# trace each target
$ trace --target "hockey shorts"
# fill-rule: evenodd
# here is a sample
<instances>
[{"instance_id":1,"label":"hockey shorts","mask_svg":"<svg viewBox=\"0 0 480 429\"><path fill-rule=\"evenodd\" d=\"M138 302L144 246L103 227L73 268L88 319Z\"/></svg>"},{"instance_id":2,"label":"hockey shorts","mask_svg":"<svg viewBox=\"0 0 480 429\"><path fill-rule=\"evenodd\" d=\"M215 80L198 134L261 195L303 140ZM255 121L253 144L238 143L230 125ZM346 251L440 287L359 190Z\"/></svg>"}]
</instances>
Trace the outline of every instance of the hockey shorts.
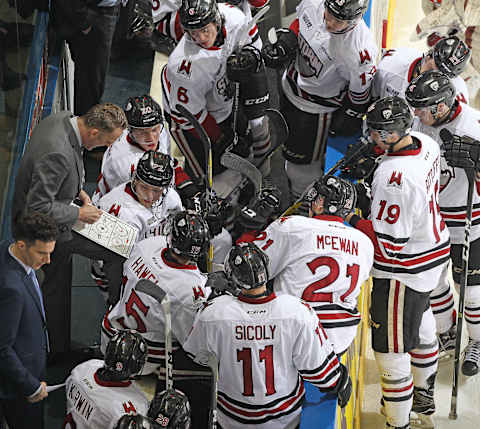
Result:
<instances>
[{"instance_id":1,"label":"hockey shorts","mask_svg":"<svg viewBox=\"0 0 480 429\"><path fill-rule=\"evenodd\" d=\"M398 280L373 278L373 287L371 295L371 305L370 310L372 333L372 347L376 352L387 353L405 353L418 347L420 343L419 332L423 314L430 306L429 292L421 293L409 288Z\"/></svg>"}]
</instances>

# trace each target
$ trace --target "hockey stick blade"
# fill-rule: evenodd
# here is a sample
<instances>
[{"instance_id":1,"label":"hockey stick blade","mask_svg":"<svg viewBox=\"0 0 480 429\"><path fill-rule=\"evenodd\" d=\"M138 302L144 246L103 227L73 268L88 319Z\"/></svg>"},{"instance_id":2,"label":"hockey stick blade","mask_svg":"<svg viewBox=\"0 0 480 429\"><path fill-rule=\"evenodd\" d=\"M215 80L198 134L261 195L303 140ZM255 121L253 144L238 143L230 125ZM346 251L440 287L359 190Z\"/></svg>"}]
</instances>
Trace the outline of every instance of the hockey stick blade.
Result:
<instances>
[{"instance_id":1,"label":"hockey stick blade","mask_svg":"<svg viewBox=\"0 0 480 429\"><path fill-rule=\"evenodd\" d=\"M253 165L249 160L238 155L230 151L226 151L222 156L220 161L223 166L230 169L241 173L254 185L255 189L255 193L259 192L261 187L262 179L262 175L258 168Z\"/></svg>"},{"instance_id":2,"label":"hockey stick blade","mask_svg":"<svg viewBox=\"0 0 480 429\"><path fill-rule=\"evenodd\" d=\"M135 286L135 290L146 294L156 299L161 305L167 294L162 288L151 281L146 279L140 279Z\"/></svg>"}]
</instances>

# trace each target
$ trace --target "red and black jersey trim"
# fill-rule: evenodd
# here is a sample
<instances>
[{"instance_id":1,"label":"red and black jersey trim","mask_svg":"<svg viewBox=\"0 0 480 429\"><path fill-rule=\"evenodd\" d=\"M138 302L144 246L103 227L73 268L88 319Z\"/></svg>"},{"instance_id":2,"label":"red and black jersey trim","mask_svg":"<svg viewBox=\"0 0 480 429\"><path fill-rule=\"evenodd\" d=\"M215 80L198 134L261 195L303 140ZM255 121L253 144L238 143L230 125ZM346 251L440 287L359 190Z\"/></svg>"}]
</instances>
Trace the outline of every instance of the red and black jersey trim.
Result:
<instances>
[{"instance_id":1,"label":"red and black jersey trim","mask_svg":"<svg viewBox=\"0 0 480 429\"><path fill-rule=\"evenodd\" d=\"M320 366L314 369L310 370L298 370L304 380L309 382L313 384L319 388L323 391L327 391L332 390L336 386L339 376L339 363L336 354L332 351L323 362Z\"/></svg>"},{"instance_id":2,"label":"red and black jersey trim","mask_svg":"<svg viewBox=\"0 0 480 429\"><path fill-rule=\"evenodd\" d=\"M329 329L341 327L355 326L359 324L361 319L361 316L357 308L353 309L346 308L337 304L314 305L310 303L311 307L316 313L322 325L325 329Z\"/></svg>"},{"instance_id":3,"label":"red and black jersey trim","mask_svg":"<svg viewBox=\"0 0 480 429\"><path fill-rule=\"evenodd\" d=\"M259 425L289 414L301 407L304 401L305 391L303 382L299 375L295 388L289 394L265 404L254 404L236 400L230 397L223 392L218 391L218 408L220 412L240 423L250 425L254 424Z\"/></svg>"},{"instance_id":4,"label":"red and black jersey trim","mask_svg":"<svg viewBox=\"0 0 480 429\"><path fill-rule=\"evenodd\" d=\"M467 208L466 206L446 207L441 206L440 209L443 218L446 224L449 228L455 227L464 228L465 224ZM480 203L472 205L472 226L479 225L480 223Z\"/></svg>"}]
</instances>

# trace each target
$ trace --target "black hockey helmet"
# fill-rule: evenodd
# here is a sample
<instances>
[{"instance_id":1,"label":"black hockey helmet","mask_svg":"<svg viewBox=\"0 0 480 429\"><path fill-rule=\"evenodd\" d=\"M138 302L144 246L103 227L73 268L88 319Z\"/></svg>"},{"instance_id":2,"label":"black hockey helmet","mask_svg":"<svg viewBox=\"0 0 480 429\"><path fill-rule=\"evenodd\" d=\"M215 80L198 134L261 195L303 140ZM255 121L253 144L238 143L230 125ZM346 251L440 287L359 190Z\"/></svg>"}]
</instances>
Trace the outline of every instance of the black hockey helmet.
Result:
<instances>
[{"instance_id":1,"label":"black hockey helmet","mask_svg":"<svg viewBox=\"0 0 480 429\"><path fill-rule=\"evenodd\" d=\"M151 128L158 124L163 124L163 117L160 105L149 95L141 95L143 96L129 97L124 107L125 112L129 126L135 128Z\"/></svg>"},{"instance_id":2,"label":"black hockey helmet","mask_svg":"<svg viewBox=\"0 0 480 429\"><path fill-rule=\"evenodd\" d=\"M390 96L378 100L371 104L367 110L366 119L367 128L372 130L377 131L381 134L390 133L396 133L400 136L398 141L389 145L393 146L395 144L406 135L410 133L414 117L412 111L407 103L403 98L396 96ZM381 137L385 140L386 136Z\"/></svg>"},{"instance_id":3,"label":"black hockey helmet","mask_svg":"<svg viewBox=\"0 0 480 429\"><path fill-rule=\"evenodd\" d=\"M361 18L368 8L369 0L325 0L325 6L329 13L339 20L346 21L353 21Z\"/></svg>"},{"instance_id":4,"label":"black hockey helmet","mask_svg":"<svg viewBox=\"0 0 480 429\"><path fill-rule=\"evenodd\" d=\"M357 194L355 188L351 182L335 176L330 176L326 177L323 177L314 183L305 195L304 200L311 205L316 202L318 198L323 197L323 214L342 217L343 218L355 209L357 198Z\"/></svg>"},{"instance_id":5,"label":"black hockey helmet","mask_svg":"<svg viewBox=\"0 0 480 429\"><path fill-rule=\"evenodd\" d=\"M269 258L260 248L253 243L249 242L244 242L232 247L225 258L224 267L225 272L228 278L237 286L244 289L253 289L266 284L269 279L268 270Z\"/></svg>"},{"instance_id":6,"label":"black hockey helmet","mask_svg":"<svg viewBox=\"0 0 480 429\"><path fill-rule=\"evenodd\" d=\"M443 102L450 108L452 107L456 99L456 90L447 75L441 72L431 70L426 72L422 73L411 81L405 92L405 97L408 103L414 108L435 107L434 111L431 112L435 115L438 104Z\"/></svg>"},{"instance_id":7,"label":"black hockey helmet","mask_svg":"<svg viewBox=\"0 0 480 429\"><path fill-rule=\"evenodd\" d=\"M139 414L131 415L133 414L124 414L118 421L114 428L115 429L160 429L164 426L156 423L152 420Z\"/></svg>"},{"instance_id":8,"label":"black hockey helmet","mask_svg":"<svg viewBox=\"0 0 480 429\"><path fill-rule=\"evenodd\" d=\"M182 4L179 11L180 20L182 27L186 30L194 30L202 28L214 21L220 29L222 20L217 4L216 0L182 0Z\"/></svg>"},{"instance_id":9,"label":"black hockey helmet","mask_svg":"<svg viewBox=\"0 0 480 429\"><path fill-rule=\"evenodd\" d=\"M148 416L158 423L162 423L170 429L190 429L191 425L191 413L190 404L187 396L179 390L171 388L156 394L149 407Z\"/></svg>"},{"instance_id":10,"label":"black hockey helmet","mask_svg":"<svg viewBox=\"0 0 480 429\"><path fill-rule=\"evenodd\" d=\"M135 169L133 176L133 180L138 180L152 186L159 187L167 187L171 185L174 177L174 170L172 164L172 160L170 156L156 151L146 151L139 160Z\"/></svg>"},{"instance_id":11,"label":"black hockey helmet","mask_svg":"<svg viewBox=\"0 0 480 429\"><path fill-rule=\"evenodd\" d=\"M202 216L192 211L181 211L171 215L169 219L166 231L168 247L172 249L175 253L188 258L194 261L198 261L208 250L210 242L210 231L207 223Z\"/></svg>"},{"instance_id":12,"label":"black hockey helmet","mask_svg":"<svg viewBox=\"0 0 480 429\"><path fill-rule=\"evenodd\" d=\"M433 58L438 69L450 78L454 78L462 73L471 57L471 49L460 39L454 35L453 36L442 38L437 42L429 53Z\"/></svg>"},{"instance_id":13,"label":"black hockey helmet","mask_svg":"<svg viewBox=\"0 0 480 429\"><path fill-rule=\"evenodd\" d=\"M147 354L147 346L145 341L142 336L134 331L128 330L124 330L117 333L111 338L106 347L104 362L104 368L108 374L109 380L126 380L135 375L139 374L142 370L146 360Z\"/></svg>"}]
</instances>

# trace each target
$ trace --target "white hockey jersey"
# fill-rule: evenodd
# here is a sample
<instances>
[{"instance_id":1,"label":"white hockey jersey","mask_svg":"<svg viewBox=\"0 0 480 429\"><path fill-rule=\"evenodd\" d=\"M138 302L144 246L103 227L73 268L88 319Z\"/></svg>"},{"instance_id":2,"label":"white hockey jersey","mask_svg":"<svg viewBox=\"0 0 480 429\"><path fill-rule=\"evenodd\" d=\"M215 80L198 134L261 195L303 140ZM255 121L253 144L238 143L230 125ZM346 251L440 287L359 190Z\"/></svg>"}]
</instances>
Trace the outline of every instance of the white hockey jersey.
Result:
<instances>
[{"instance_id":1,"label":"white hockey jersey","mask_svg":"<svg viewBox=\"0 0 480 429\"><path fill-rule=\"evenodd\" d=\"M419 67L423 56L422 52L412 48L404 47L394 48L386 51L378 65L378 69L373 82L372 92L375 97L381 98L389 96L399 96L404 98L406 89L413 77L416 68ZM457 98L464 103L468 103L469 95L465 81L459 75L451 80L457 91Z\"/></svg>"},{"instance_id":2,"label":"white hockey jersey","mask_svg":"<svg viewBox=\"0 0 480 429\"><path fill-rule=\"evenodd\" d=\"M92 197L92 203L97 204L99 199L116 187L131 180L132 174L140 158L145 152L141 147L132 140L126 129L119 139L105 151L102 161L101 172L97 180L97 187ZM164 127L159 140L157 151L166 154L170 155L170 137L167 128Z\"/></svg>"},{"instance_id":3,"label":"white hockey jersey","mask_svg":"<svg viewBox=\"0 0 480 429\"><path fill-rule=\"evenodd\" d=\"M443 217L449 230L452 244L462 244L464 241L464 232L467 206L468 180L464 170L460 168L454 168L448 165L442 156L441 163L440 196L439 195L440 210ZM423 125L417 117L412 128L426 134L433 138L439 145L443 144L439 136L441 129L446 128L453 134L461 136L466 135L480 141L480 112L467 105L460 103L455 113L449 122L443 124L438 127L434 127ZM474 241L480 237L480 181L476 179L476 185L473 195L472 223L470 231L470 242Z\"/></svg>"},{"instance_id":4,"label":"white hockey jersey","mask_svg":"<svg viewBox=\"0 0 480 429\"><path fill-rule=\"evenodd\" d=\"M347 349L356 334L356 327L360 321L361 315L356 306L362 283L369 277L373 262L373 243L363 232L345 225L341 218L333 216L319 216L313 219L301 216L291 216L278 219L257 236L254 241L269 257L269 276L274 279L274 289L277 294L288 294L300 297L311 305L324 327L336 353L340 353Z\"/></svg>"},{"instance_id":5,"label":"white hockey jersey","mask_svg":"<svg viewBox=\"0 0 480 429\"><path fill-rule=\"evenodd\" d=\"M122 292L119 302L105 315L102 325L102 348L106 346L109 338L119 329L134 329L142 335L147 343L148 349L148 357L142 374L149 374L159 366L164 366L164 349L165 345L164 318L162 307L155 299L134 289L137 282L141 279L147 279L159 285L168 295L171 301L172 331L175 351L184 342L191 329L196 312L204 303L210 292L210 288L205 288L206 276L201 273L196 266L175 264L166 260L165 255L167 243L164 236L149 238L138 243L135 247L130 257L124 264L124 272Z\"/></svg>"},{"instance_id":6,"label":"white hockey jersey","mask_svg":"<svg viewBox=\"0 0 480 429\"><path fill-rule=\"evenodd\" d=\"M147 208L142 205L133 191L130 182L119 185L104 196L98 201L97 206L101 209L119 218L138 228L139 232L138 237L138 241L161 234L162 224L169 214L183 209L180 197L176 191L170 187L162 202L158 207L152 208Z\"/></svg>"},{"instance_id":7,"label":"white hockey jersey","mask_svg":"<svg viewBox=\"0 0 480 429\"><path fill-rule=\"evenodd\" d=\"M421 148L388 154L383 158L374 174L372 185L371 221L378 245L375 255L372 277L398 280L417 292L429 292L436 287L444 266L449 261L450 249L449 233L442 218L438 202L440 186L440 150L438 144L424 133L412 132L411 136L421 141Z\"/></svg>"},{"instance_id":8,"label":"white hockey jersey","mask_svg":"<svg viewBox=\"0 0 480 429\"><path fill-rule=\"evenodd\" d=\"M324 21L324 0L303 0L297 7L297 19L291 26L298 35L299 49L295 61L291 63L285 72L282 79L282 87L285 94L290 101L304 111L314 113L336 110L341 105L345 91L353 104L364 104L369 101L371 83L376 70L375 64L378 50L370 30L362 20L353 29L342 34L331 34L326 29Z\"/></svg>"},{"instance_id":9,"label":"white hockey jersey","mask_svg":"<svg viewBox=\"0 0 480 429\"><path fill-rule=\"evenodd\" d=\"M206 353L214 353L219 361L218 404L218 419L221 426L230 429L244 429L254 427L260 429L294 429L298 423L304 396L304 387L302 378L323 389L332 389L339 377L339 366L338 361L315 314L309 305L292 296L284 295L276 297L273 293L265 298L253 299L242 297L220 296L209 302L197 316L193 329L184 345L185 351L194 355L199 363L205 362Z\"/></svg>"},{"instance_id":10,"label":"white hockey jersey","mask_svg":"<svg viewBox=\"0 0 480 429\"><path fill-rule=\"evenodd\" d=\"M218 8L225 18L223 29L224 41L223 46L208 49L202 48L193 41L188 34L185 34L169 57L167 66L163 69L162 76L163 98L164 110L170 114L175 122L185 129L193 128L184 118L176 114L175 105L180 103L198 118L200 124L204 122L208 114L212 115L217 123L224 121L230 115L233 101L227 90L229 83L226 73L226 61L241 41L252 44L260 50L262 45L256 25L251 26L250 21L240 9L224 3L219 3Z\"/></svg>"},{"instance_id":11,"label":"white hockey jersey","mask_svg":"<svg viewBox=\"0 0 480 429\"><path fill-rule=\"evenodd\" d=\"M105 363L101 360L93 359L77 365L72 371L66 382L67 414L63 428L68 429L113 429L122 415L127 414L139 414L146 415L149 407L149 402L144 394L134 381L112 382L101 382L96 373Z\"/></svg>"}]
</instances>

